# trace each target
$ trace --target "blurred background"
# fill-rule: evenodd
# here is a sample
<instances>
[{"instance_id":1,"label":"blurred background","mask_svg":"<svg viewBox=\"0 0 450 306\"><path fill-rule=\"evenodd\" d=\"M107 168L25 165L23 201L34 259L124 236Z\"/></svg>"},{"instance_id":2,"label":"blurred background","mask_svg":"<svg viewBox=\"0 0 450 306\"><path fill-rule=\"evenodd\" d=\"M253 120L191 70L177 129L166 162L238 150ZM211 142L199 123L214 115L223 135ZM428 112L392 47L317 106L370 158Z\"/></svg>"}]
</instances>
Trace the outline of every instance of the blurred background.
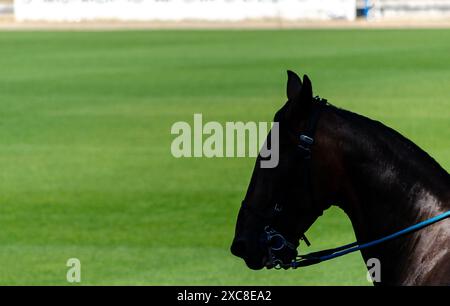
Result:
<instances>
[{"instance_id":1,"label":"blurred background","mask_svg":"<svg viewBox=\"0 0 450 306\"><path fill-rule=\"evenodd\" d=\"M66 285L67 259L76 257L81 261L81 285L367 285L365 264L358 253L296 271L251 271L229 252L237 213L247 188L254 163L253 158L174 158L170 151L172 124L179 120L192 123L193 113L203 113L203 121L271 121L274 113L285 103L286 68L310 75L315 93L336 105L381 121L408 137L429 153L448 171L450 167L450 1L418 0L363 1L251 0L65 1L19 0L15 2L0 0L0 228L0 285L23 284ZM333 247L355 240L349 219L338 208L330 208L307 233L313 247L300 249L301 253Z\"/></svg>"}]
</instances>

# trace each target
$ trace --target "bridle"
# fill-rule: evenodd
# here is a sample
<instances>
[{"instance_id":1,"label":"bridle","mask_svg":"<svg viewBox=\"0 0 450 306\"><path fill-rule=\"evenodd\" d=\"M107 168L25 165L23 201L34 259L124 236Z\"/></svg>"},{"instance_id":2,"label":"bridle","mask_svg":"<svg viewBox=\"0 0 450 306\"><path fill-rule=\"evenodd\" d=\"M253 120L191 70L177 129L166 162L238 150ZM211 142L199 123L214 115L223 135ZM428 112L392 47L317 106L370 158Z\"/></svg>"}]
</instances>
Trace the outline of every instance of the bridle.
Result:
<instances>
[{"instance_id":1,"label":"bridle","mask_svg":"<svg viewBox=\"0 0 450 306\"><path fill-rule=\"evenodd\" d=\"M323 107L327 105L327 100L321 98L317 96L313 98L313 104L310 117L309 117L305 131L298 136L297 151L304 162L303 174L302 176L303 180L302 183L305 189L310 191L308 194L311 205L314 209L313 214L318 216L322 215L322 210L315 207L319 207L313 204L315 200L312 187L311 176L311 165L312 147L315 140L314 138L317 126ZM265 223L264 232L261 238L261 242L267 249L268 257L267 267L278 269L291 267L286 264L285 259L297 258L297 248L300 243L293 243L287 240L283 235L268 224L271 220L273 216L264 216L259 212L247 206L242 207L249 212ZM282 208L276 203L273 209L273 215L280 213ZM310 243L304 233L300 238L310 247Z\"/></svg>"},{"instance_id":2,"label":"bridle","mask_svg":"<svg viewBox=\"0 0 450 306\"><path fill-rule=\"evenodd\" d=\"M303 255L298 255L297 248L300 244L288 241L281 233L274 229L269 225L273 216L280 212L282 208L275 204L273 211L273 215L268 217L246 205L242 207L265 223L264 231L261 238L261 242L268 252L267 268L284 269L303 267L315 264L338 257L363 249L371 247L421 229L432 224L450 217L450 211L441 214L411 226L387 236L365 243L354 242L340 247L324 250ZM313 98L312 111L308 121L306 130L299 135L297 149L305 164L303 172L303 186L309 191L310 202L315 210L313 213L320 217L323 212L318 205L314 205L315 200L311 180L311 167L312 147L318 122L324 106L329 105L327 100L317 96ZM310 247L310 243L303 232L301 239Z\"/></svg>"},{"instance_id":3,"label":"bridle","mask_svg":"<svg viewBox=\"0 0 450 306\"><path fill-rule=\"evenodd\" d=\"M327 100L317 96L313 98L312 105L311 114L307 121L306 128L299 136L296 148L304 164L302 176L302 185L304 186L304 190L309 190L308 196L314 213L318 218L323 212L318 205L314 205L315 199L312 186L311 171L311 167L312 147L315 141L315 135L318 122L324 106L328 104ZM295 244L289 241L280 233L268 225L264 228L265 244L268 250L269 259L267 266L277 269L285 268L286 269L291 266L282 259L289 258L297 258L297 248L299 243ZM307 246L311 245L305 234L303 233L300 239L305 242ZM277 205L275 205L274 210L277 211Z\"/></svg>"}]
</instances>

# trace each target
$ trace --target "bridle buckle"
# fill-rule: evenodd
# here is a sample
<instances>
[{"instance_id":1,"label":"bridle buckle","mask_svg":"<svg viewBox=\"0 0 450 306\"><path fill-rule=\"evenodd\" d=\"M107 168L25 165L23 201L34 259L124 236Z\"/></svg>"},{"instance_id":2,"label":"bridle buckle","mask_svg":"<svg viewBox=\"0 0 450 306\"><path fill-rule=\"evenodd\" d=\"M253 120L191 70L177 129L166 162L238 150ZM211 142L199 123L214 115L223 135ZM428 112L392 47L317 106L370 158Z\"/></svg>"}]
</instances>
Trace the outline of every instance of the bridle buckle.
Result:
<instances>
[{"instance_id":1,"label":"bridle buckle","mask_svg":"<svg viewBox=\"0 0 450 306\"><path fill-rule=\"evenodd\" d=\"M299 142L298 147L302 151L304 159L310 159L311 157L311 146L312 146L314 142L314 138L304 134L301 134L299 138Z\"/></svg>"},{"instance_id":2,"label":"bridle buckle","mask_svg":"<svg viewBox=\"0 0 450 306\"><path fill-rule=\"evenodd\" d=\"M314 143L314 138L311 137L307 135L303 134L301 134L300 137L301 146L303 144L304 146L309 147Z\"/></svg>"}]
</instances>

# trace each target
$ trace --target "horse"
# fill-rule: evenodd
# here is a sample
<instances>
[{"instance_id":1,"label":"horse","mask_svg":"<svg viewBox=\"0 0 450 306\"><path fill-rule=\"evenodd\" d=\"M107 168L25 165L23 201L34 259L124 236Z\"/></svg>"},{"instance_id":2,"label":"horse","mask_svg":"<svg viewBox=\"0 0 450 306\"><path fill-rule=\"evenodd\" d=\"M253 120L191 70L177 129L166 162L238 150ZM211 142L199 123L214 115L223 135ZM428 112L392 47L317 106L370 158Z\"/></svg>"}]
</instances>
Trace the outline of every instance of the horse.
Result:
<instances>
[{"instance_id":1,"label":"horse","mask_svg":"<svg viewBox=\"0 0 450 306\"><path fill-rule=\"evenodd\" d=\"M342 209L349 218L358 242L367 242L387 235L442 213L450 211L450 175L428 154L399 133L379 122L332 105L323 99L313 97L312 85L308 76L304 75L303 80L294 72L288 70L287 93L288 102L274 115L274 122L278 124L279 163L275 168L265 168L258 166L266 157L258 156L245 197L238 213L231 253L244 260L248 268L257 270L274 267L279 264L286 269L297 256L297 248L302 240L308 243L305 233L332 204ZM450 220L448 218L409 234L360 251L365 262L372 258L379 259L381 279L373 285L450 285ZM271 130L266 140L266 145L271 146L270 141ZM278 237L278 242L272 242L274 237Z\"/></svg>"}]
</instances>

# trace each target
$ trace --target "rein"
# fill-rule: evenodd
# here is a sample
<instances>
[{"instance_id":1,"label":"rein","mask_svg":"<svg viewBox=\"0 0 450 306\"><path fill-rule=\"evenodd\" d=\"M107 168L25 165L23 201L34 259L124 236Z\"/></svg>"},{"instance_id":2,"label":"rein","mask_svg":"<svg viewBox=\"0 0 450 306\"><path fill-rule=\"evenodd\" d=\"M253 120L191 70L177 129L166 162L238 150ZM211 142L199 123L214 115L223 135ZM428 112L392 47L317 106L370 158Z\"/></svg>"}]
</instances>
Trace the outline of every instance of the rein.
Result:
<instances>
[{"instance_id":1,"label":"rein","mask_svg":"<svg viewBox=\"0 0 450 306\"><path fill-rule=\"evenodd\" d=\"M443 213L394 233L376 240L361 244L357 242L351 243L337 248L324 250L303 255L298 256L292 263L288 265L290 267L295 269L295 268L307 266L315 264L335 258L357 251L371 247L382 243L405 235L419 230L424 228L432 224L443 220L450 217L450 211L446 211L448 212Z\"/></svg>"},{"instance_id":2,"label":"rein","mask_svg":"<svg viewBox=\"0 0 450 306\"><path fill-rule=\"evenodd\" d=\"M450 211L443 213L431 218L384 237L369 242L363 243L355 242L335 248L310 253L303 255L297 255L297 245L290 242L280 233L267 225L264 230L263 242L267 245L270 261L268 266L277 269L285 269L302 267L316 264L383 243L419 230L450 217ZM311 148L314 143L315 130L322 110L322 106L327 106L327 100L317 97L313 97L313 102L319 104L319 107L314 108L308 122L307 130L300 135L299 140L298 148L305 162L305 167L303 183L307 190L310 190L309 196L312 204L314 201L314 197L311 180ZM309 247L310 244L304 233L300 239L304 241ZM249 208L246 208L262 219L268 219L260 216ZM289 263L285 263L289 257L296 257ZM322 211L318 208L316 212L318 216L322 215ZM276 205L274 210L278 211L279 207Z\"/></svg>"}]
</instances>

